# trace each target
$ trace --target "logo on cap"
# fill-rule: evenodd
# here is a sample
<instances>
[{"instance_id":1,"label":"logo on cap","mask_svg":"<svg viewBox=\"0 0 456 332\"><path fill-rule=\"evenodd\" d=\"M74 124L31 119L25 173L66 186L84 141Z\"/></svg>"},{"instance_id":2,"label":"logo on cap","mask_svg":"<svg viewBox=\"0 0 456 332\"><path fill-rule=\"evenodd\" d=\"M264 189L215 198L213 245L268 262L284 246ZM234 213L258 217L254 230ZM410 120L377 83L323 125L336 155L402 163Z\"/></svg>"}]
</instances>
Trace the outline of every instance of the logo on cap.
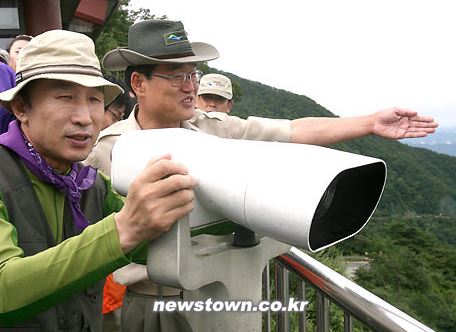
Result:
<instances>
[{"instance_id":1,"label":"logo on cap","mask_svg":"<svg viewBox=\"0 0 456 332\"><path fill-rule=\"evenodd\" d=\"M165 40L166 45L171 45L177 43L188 41L187 37L186 32L182 30L183 31L177 31L168 33L163 35Z\"/></svg>"},{"instance_id":2,"label":"logo on cap","mask_svg":"<svg viewBox=\"0 0 456 332\"><path fill-rule=\"evenodd\" d=\"M212 81L208 81L207 84L208 86L215 87L226 88L227 85L224 82L211 80Z\"/></svg>"},{"instance_id":3,"label":"logo on cap","mask_svg":"<svg viewBox=\"0 0 456 332\"><path fill-rule=\"evenodd\" d=\"M20 72L18 73L16 73L15 77L16 85L20 82L22 81L22 73Z\"/></svg>"}]
</instances>

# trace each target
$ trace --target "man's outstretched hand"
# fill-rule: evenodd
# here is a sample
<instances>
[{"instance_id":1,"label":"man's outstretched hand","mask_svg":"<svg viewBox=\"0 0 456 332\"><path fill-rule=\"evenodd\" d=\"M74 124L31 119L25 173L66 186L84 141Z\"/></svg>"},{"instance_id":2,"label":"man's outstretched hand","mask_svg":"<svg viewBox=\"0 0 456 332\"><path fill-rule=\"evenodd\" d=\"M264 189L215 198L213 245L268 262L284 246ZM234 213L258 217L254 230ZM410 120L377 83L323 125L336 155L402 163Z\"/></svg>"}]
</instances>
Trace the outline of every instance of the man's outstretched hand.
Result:
<instances>
[{"instance_id":1,"label":"man's outstretched hand","mask_svg":"<svg viewBox=\"0 0 456 332\"><path fill-rule=\"evenodd\" d=\"M417 112L406 109L398 108L392 108L388 109L382 110L374 114L374 117L372 133L381 137L392 139L413 138L424 137L428 134L433 133L438 126L438 123L431 117L418 115Z\"/></svg>"}]
</instances>

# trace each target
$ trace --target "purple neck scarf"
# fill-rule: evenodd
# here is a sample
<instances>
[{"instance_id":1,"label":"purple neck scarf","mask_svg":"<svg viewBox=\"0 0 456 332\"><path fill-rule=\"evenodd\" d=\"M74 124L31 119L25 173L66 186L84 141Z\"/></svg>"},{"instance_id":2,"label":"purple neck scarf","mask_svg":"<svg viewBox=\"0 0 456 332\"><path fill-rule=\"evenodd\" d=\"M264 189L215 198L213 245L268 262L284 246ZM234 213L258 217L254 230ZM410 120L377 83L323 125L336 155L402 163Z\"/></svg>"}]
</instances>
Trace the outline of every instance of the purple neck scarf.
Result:
<instances>
[{"instance_id":1,"label":"purple neck scarf","mask_svg":"<svg viewBox=\"0 0 456 332\"><path fill-rule=\"evenodd\" d=\"M81 211L80 204L81 191L86 190L92 186L96 177L96 169L89 166L83 167L78 171L78 163L72 163L70 172L66 175L59 174L48 164L34 148L30 142L26 138L21 129L17 120L10 122L8 131L0 136L0 145L6 146L18 155L29 170L42 181L53 185L57 190L65 194L69 200L73 221L77 229L81 231L88 226L88 221Z\"/></svg>"}]
</instances>

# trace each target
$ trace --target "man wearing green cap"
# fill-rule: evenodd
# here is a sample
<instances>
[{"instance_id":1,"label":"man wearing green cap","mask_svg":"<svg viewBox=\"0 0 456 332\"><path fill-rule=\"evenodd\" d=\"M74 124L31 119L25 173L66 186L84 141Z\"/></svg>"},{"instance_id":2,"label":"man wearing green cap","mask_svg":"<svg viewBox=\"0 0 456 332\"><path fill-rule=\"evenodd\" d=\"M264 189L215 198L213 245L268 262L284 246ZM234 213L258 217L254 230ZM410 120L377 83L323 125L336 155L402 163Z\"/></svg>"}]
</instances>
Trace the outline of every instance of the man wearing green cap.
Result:
<instances>
[{"instance_id":1,"label":"man wearing green cap","mask_svg":"<svg viewBox=\"0 0 456 332\"><path fill-rule=\"evenodd\" d=\"M110 182L95 169L78 163L87 157L101 128L105 107L123 90L119 87L103 78L92 40L83 34L54 29L37 36L20 52L17 62L16 87L0 93L0 102L18 118L11 123L7 132L0 136L0 248L0 330L4 326L23 331L101 331L102 316L101 309L103 283L108 274L132 261L135 249L146 241L155 238L168 229L175 221L192 210L194 179L188 175L185 167L170 160L170 156L160 156L150 162L130 189L124 206L122 199L111 190Z\"/></svg>"},{"instance_id":2,"label":"man wearing green cap","mask_svg":"<svg viewBox=\"0 0 456 332\"><path fill-rule=\"evenodd\" d=\"M325 145L369 135L376 135L387 138L394 139L425 136L434 131L437 125L432 118L420 116L411 110L395 108L384 110L370 115L350 118L305 118L293 120L278 120L250 117L246 120L218 112L208 113L195 108L196 94L201 75L196 69L196 64L218 58L218 52L213 46L203 43L189 41L182 22L161 20L149 20L133 24L128 31L128 47L120 47L107 53L102 61L105 69L112 71L125 71L126 82L137 97L138 103L128 119L121 121L102 131L92 152L86 162L109 174L110 170L110 157L113 145L122 133L133 130L179 127L208 133L227 138L289 142ZM146 280L137 281L148 277L143 267L143 273L131 273L129 279L127 271L121 278L127 284L134 283L128 288L122 316L124 326L130 331L146 331L167 330L160 326L161 315L152 316L146 305L151 303L148 298L167 297L180 297L180 290L162 286ZM133 302L140 304L131 309ZM140 313L145 313L148 318L143 317Z\"/></svg>"}]
</instances>

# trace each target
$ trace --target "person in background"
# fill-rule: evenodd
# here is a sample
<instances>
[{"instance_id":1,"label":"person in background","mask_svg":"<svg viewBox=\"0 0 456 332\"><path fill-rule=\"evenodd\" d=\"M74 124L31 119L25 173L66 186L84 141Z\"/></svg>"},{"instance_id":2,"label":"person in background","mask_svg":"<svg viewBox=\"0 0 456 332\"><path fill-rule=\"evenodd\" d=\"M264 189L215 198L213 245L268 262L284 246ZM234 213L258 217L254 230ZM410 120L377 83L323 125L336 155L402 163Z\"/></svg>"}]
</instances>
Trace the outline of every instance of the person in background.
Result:
<instances>
[{"instance_id":1,"label":"person in background","mask_svg":"<svg viewBox=\"0 0 456 332\"><path fill-rule=\"evenodd\" d=\"M114 101L105 107L105 112L102 127L104 129L112 124L125 118L131 112L132 104L130 95L127 91L123 82L114 76L106 74L102 76L107 80L111 82L120 86L124 91L124 93L118 95Z\"/></svg>"},{"instance_id":2,"label":"person in background","mask_svg":"<svg viewBox=\"0 0 456 332\"><path fill-rule=\"evenodd\" d=\"M128 119L116 123L102 131L92 151L85 162L109 174L111 166L111 154L113 146L119 136L126 132L134 130L168 128L183 128L207 133L226 138L272 141L325 145L371 135L392 139L424 136L435 131L437 124L431 117L422 116L411 110L400 108L390 108L359 117L343 118L311 117L292 120L269 119L254 117L243 119L219 112L204 112L195 108L196 95L202 74L196 68L197 63L209 61L218 57L218 51L211 45L199 42L190 43L182 22L163 20L148 20L133 24L129 29L127 47L120 47L110 51L103 57L103 65L106 70L114 71L124 70L127 83L136 96L138 103ZM178 312L152 312L153 302L158 299L178 300L182 295L182 290L158 284L148 279L145 266L130 265L114 273L122 272L124 284L128 285L122 308L122 331L185 331L185 318Z\"/></svg>"},{"instance_id":3,"label":"person in background","mask_svg":"<svg viewBox=\"0 0 456 332\"><path fill-rule=\"evenodd\" d=\"M0 137L0 330L54 331L102 331L102 292L106 276L137 258L145 260L136 254L146 243L169 229L175 221L189 213L193 208L195 179L188 175L185 167L172 161L169 155L154 157L133 182L125 201L112 190L109 179L95 169L81 164L88 155L101 129L105 106L123 92L121 88L103 78L93 42L87 35L63 30L51 30L37 36L19 53L16 87L0 93L0 100L4 107L15 114L17 119L10 124L8 131Z\"/></svg>"},{"instance_id":4,"label":"person in background","mask_svg":"<svg viewBox=\"0 0 456 332\"><path fill-rule=\"evenodd\" d=\"M7 66L1 66L0 71L1 78L0 87L0 92L7 90L15 86L15 78L16 62L19 51L29 43L32 37L27 35L18 35L10 42L6 50L7 54L7 60L6 62ZM0 134L6 132L8 129L9 123L17 118L12 113L7 111L2 107L0 105Z\"/></svg>"},{"instance_id":5,"label":"person in background","mask_svg":"<svg viewBox=\"0 0 456 332\"><path fill-rule=\"evenodd\" d=\"M7 60L9 57L6 52L6 56L2 56L0 59L0 92L2 92L12 88L15 86L15 74L13 70L7 64ZM5 108L0 105L0 135L8 130L8 126L10 122L16 119L14 115L10 112L8 112Z\"/></svg>"},{"instance_id":6,"label":"person in background","mask_svg":"<svg viewBox=\"0 0 456 332\"><path fill-rule=\"evenodd\" d=\"M226 76L219 74L207 74L202 76L197 94L196 108L197 108L206 112L216 112L229 113L233 106L233 93L231 80Z\"/></svg>"},{"instance_id":7,"label":"person in background","mask_svg":"<svg viewBox=\"0 0 456 332\"><path fill-rule=\"evenodd\" d=\"M9 58L9 53L5 50L0 48L0 62L6 64L8 64Z\"/></svg>"},{"instance_id":8,"label":"person in background","mask_svg":"<svg viewBox=\"0 0 456 332\"><path fill-rule=\"evenodd\" d=\"M18 35L11 41L7 49L6 50L8 51L9 55L9 66L14 70L12 71L16 71L16 65L18 53L19 53L21 49L27 45L33 37L28 35Z\"/></svg>"},{"instance_id":9,"label":"person in background","mask_svg":"<svg viewBox=\"0 0 456 332\"><path fill-rule=\"evenodd\" d=\"M103 318L103 330L113 332L120 331L120 316L122 303L126 287L115 282L111 273L106 279L103 291L103 304L102 308ZM102 76L109 81L120 86L124 91L124 93L118 95L109 105L105 106L105 111L102 126L102 130L114 123L123 119L131 111L132 105L131 97L122 81L113 75L105 74Z\"/></svg>"}]
</instances>

